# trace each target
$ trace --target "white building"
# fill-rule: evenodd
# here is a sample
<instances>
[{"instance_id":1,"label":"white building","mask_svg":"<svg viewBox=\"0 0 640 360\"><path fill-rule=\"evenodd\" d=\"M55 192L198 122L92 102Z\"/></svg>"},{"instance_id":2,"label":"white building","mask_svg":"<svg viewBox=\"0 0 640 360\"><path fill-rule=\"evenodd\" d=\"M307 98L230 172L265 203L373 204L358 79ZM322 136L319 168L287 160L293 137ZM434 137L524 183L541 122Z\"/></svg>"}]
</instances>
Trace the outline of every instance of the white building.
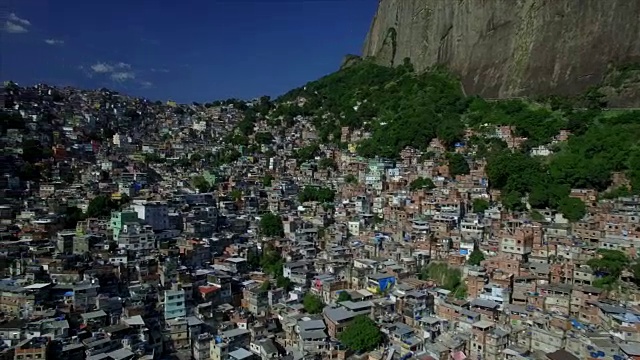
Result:
<instances>
[{"instance_id":1,"label":"white building","mask_svg":"<svg viewBox=\"0 0 640 360\"><path fill-rule=\"evenodd\" d=\"M551 155L554 153L547 146L543 145L540 146L532 148L530 152L532 156L541 156L546 157Z\"/></svg>"},{"instance_id":2,"label":"white building","mask_svg":"<svg viewBox=\"0 0 640 360\"><path fill-rule=\"evenodd\" d=\"M360 234L360 230L361 226L360 222L356 221L349 221L348 224L348 232L354 236L359 236Z\"/></svg>"}]
</instances>

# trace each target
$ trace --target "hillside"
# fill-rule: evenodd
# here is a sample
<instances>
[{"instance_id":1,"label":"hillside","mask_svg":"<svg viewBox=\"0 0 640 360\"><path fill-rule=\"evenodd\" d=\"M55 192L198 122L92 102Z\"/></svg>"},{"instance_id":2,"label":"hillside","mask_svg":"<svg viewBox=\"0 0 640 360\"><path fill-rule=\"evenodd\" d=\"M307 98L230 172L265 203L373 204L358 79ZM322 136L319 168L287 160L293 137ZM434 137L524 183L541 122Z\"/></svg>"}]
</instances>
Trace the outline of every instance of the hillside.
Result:
<instances>
[{"instance_id":1,"label":"hillside","mask_svg":"<svg viewBox=\"0 0 640 360\"><path fill-rule=\"evenodd\" d=\"M337 72L293 90L276 100L276 109L268 115L286 126L298 115L309 118L317 131L320 144L332 143L344 148L340 135L342 128L357 129L363 134L355 143L359 154L366 157L398 158L401 151L408 147L421 151L425 158L448 163L454 175L468 173L469 167L487 160L487 174L492 188L502 190L511 208L522 207L520 199L526 195L531 206L558 208L572 188L590 188L616 196L640 191L640 140L640 111L609 111L599 92L592 90L571 101L560 97L547 97L536 101L520 99L489 101L477 96L470 97L463 94L455 77L439 68L417 73L409 62L397 67L381 66L365 59ZM507 143L496 134L501 127L510 127L517 142ZM429 143L437 137L445 147L445 154L432 154ZM545 156L531 156L540 148L550 150Z\"/></svg>"},{"instance_id":2,"label":"hillside","mask_svg":"<svg viewBox=\"0 0 640 360\"><path fill-rule=\"evenodd\" d=\"M640 2L623 0L556 0L552 1L532 0L490 0L484 1L462 0L381 0L364 45L363 56L374 57L379 64L396 66L408 57L419 72L437 64L442 64L459 76L466 92L489 98L503 98L549 94L574 95L601 83L610 71L611 66L619 66L639 62L640 55ZM624 91L610 92L616 103L622 106L637 106L637 88L626 87Z\"/></svg>"}]
</instances>

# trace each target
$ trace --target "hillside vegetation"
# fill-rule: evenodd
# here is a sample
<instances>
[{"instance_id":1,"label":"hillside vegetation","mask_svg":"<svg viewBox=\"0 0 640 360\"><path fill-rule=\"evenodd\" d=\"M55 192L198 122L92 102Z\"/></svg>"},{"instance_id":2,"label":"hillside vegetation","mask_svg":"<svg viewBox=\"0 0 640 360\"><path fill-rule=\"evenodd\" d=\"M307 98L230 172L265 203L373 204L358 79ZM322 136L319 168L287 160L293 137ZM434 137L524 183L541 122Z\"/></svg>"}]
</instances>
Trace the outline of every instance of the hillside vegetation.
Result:
<instances>
[{"instance_id":1,"label":"hillside vegetation","mask_svg":"<svg viewBox=\"0 0 640 360\"><path fill-rule=\"evenodd\" d=\"M483 158L488 161L487 171L491 187L503 190L503 201L509 208L517 209L523 206L520 199L528 194L531 206L557 208L577 206L566 200L571 188L590 188L602 191L610 188L612 173L624 172L632 186L614 190L622 194L640 192L640 111L608 111L602 96L596 89L574 99L551 97L535 101L522 100L487 101L478 97L467 97L462 93L458 80L438 67L417 75L409 61L395 68L380 66L364 59L337 72L293 90L279 98L275 110L269 115L285 124L298 115L310 116L322 142L339 143L341 127L368 131L372 135L358 144L357 151L361 156L396 158L404 147L412 147L425 152L432 138L438 137L452 152L456 143L467 142L467 160ZM514 151L509 149L503 141L489 135L499 125L515 126L515 135L528 138L522 147ZM529 156L531 148L547 144L555 151L552 156L543 158ZM551 145L552 141L563 128L572 132L568 141ZM465 129L472 129L476 135L465 140Z\"/></svg>"}]
</instances>

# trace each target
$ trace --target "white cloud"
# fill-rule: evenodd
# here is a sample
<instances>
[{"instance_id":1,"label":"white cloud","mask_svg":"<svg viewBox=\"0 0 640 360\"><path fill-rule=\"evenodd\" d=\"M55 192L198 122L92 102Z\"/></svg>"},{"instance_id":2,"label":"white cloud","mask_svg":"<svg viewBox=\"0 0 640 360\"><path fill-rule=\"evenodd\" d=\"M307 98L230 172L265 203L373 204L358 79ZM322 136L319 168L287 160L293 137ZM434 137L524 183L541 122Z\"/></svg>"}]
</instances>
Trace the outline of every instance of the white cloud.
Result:
<instances>
[{"instance_id":1,"label":"white cloud","mask_svg":"<svg viewBox=\"0 0 640 360\"><path fill-rule=\"evenodd\" d=\"M9 21L6 21L4 28L5 31L9 33L27 33L28 29L20 24Z\"/></svg>"},{"instance_id":2,"label":"white cloud","mask_svg":"<svg viewBox=\"0 0 640 360\"><path fill-rule=\"evenodd\" d=\"M143 88L149 88L153 86L153 83L148 81L141 81L140 84Z\"/></svg>"},{"instance_id":3,"label":"white cloud","mask_svg":"<svg viewBox=\"0 0 640 360\"><path fill-rule=\"evenodd\" d=\"M127 63L121 62L112 65L112 64L102 62L98 62L91 66L92 70L97 73L109 73L114 72L117 70L131 69L131 65Z\"/></svg>"},{"instance_id":4,"label":"white cloud","mask_svg":"<svg viewBox=\"0 0 640 360\"><path fill-rule=\"evenodd\" d=\"M165 73L169 73L169 70L168 69L160 68L153 68L149 70L152 72Z\"/></svg>"},{"instance_id":5,"label":"white cloud","mask_svg":"<svg viewBox=\"0 0 640 360\"><path fill-rule=\"evenodd\" d=\"M91 68L94 72L99 73L108 73L113 71L114 70L113 66L110 65L106 63L97 63L93 65L91 65Z\"/></svg>"},{"instance_id":6,"label":"white cloud","mask_svg":"<svg viewBox=\"0 0 640 360\"><path fill-rule=\"evenodd\" d=\"M124 82L130 80L135 79L135 74L131 72L115 72L110 75L110 76L113 81L120 82Z\"/></svg>"},{"instance_id":7,"label":"white cloud","mask_svg":"<svg viewBox=\"0 0 640 360\"><path fill-rule=\"evenodd\" d=\"M12 21L10 22L21 24L25 26L30 26L31 24L29 20L18 17L15 13L11 13L9 16L9 21Z\"/></svg>"},{"instance_id":8,"label":"white cloud","mask_svg":"<svg viewBox=\"0 0 640 360\"><path fill-rule=\"evenodd\" d=\"M5 32L10 33L26 33L29 31L28 27L31 26L31 22L29 20L18 17L15 13L10 13L3 27Z\"/></svg>"},{"instance_id":9,"label":"white cloud","mask_svg":"<svg viewBox=\"0 0 640 360\"><path fill-rule=\"evenodd\" d=\"M97 62L90 66L90 70L82 66L79 68L84 71L86 76L90 78L95 74L99 74L103 76L107 76L112 82L122 83L134 81L144 87L149 87L153 85L149 82L141 79L137 79L136 72L130 64L123 62L116 62L112 63L102 62Z\"/></svg>"},{"instance_id":10,"label":"white cloud","mask_svg":"<svg viewBox=\"0 0 640 360\"><path fill-rule=\"evenodd\" d=\"M45 39L44 42L48 44L53 46L54 45L63 45L64 43L64 41L63 40L51 39Z\"/></svg>"}]
</instances>

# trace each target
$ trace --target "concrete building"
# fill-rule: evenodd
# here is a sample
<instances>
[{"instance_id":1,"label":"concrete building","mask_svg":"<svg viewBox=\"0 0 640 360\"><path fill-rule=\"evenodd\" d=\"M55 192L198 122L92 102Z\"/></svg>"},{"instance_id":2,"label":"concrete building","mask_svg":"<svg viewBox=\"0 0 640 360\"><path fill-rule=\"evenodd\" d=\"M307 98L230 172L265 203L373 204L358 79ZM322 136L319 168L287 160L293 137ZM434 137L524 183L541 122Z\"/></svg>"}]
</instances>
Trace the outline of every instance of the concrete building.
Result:
<instances>
[{"instance_id":1,"label":"concrete building","mask_svg":"<svg viewBox=\"0 0 640 360\"><path fill-rule=\"evenodd\" d=\"M147 254L153 249L155 249L155 235L152 228L148 225L143 225L136 222L134 223L127 223L123 225L120 233L117 239L113 238L118 242L118 248L137 253L142 255Z\"/></svg>"},{"instance_id":2,"label":"concrete building","mask_svg":"<svg viewBox=\"0 0 640 360\"><path fill-rule=\"evenodd\" d=\"M169 229L169 215L167 203L158 201L139 201L135 200L132 209L137 213L137 217L152 227L154 231L160 231Z\"/></svg>"},{"instance_id":3,"label":"concrete building","mask_svg":"<svg viewBox=\"0 0 640 360\"><path fill-rule=\"evenodd\" d=\"M47 348L49 342L49 338L45 337L35 337L33 338L24 340L16 346L14 356L14 360L41 359L46 359Z\"/></svg>"},{"instance_id":4,"label":"concrete building","mask_svg":"<svg viewBox=\"0 0 640 360\"><path fill-rule=\"evenodd\" d=\"M185 294L184 290L166 290L164 293L164 311L165 319L172 319L180 317L185 317L186 315Z\"/></svg>"},{"instance_id":5,"label":"concrete building","mask_svg":"<svg viewBox=\"0 0 640 360\"><path fill-rule=\"evenodd\" d=\"M138 215L136 211L132 210L124 210L122 211L113 211L111 214L111 218L109 223L109 227L113 232L113 239L118 242L119 235L125 223L130 223L138 221Z\"/></svg>"}]
</instances>

